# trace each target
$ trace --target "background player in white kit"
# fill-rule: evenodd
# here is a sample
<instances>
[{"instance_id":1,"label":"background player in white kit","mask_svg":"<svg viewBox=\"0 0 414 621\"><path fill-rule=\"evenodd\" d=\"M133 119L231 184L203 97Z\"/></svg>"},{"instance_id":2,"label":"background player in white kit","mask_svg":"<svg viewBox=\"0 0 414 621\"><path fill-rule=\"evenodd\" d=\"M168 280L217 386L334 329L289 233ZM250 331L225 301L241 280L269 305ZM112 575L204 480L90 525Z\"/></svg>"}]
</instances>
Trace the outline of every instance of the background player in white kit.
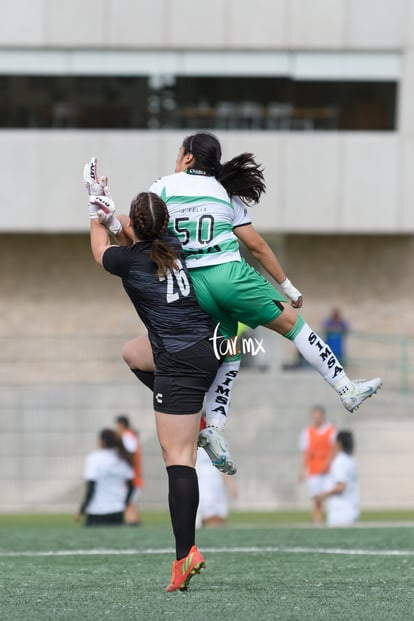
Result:
<instances>
[{"instance_id":1,"label":"background player in white kit","mask_svg":"<svg viewBox=\"0 0 414 621\"><path fill-rule=\"evenodd\" d=\"M86 482L85 495L79 510L75 517L75 521L80 521L82 515L86 514L85 526L118 526L124 524L124 512L133 491L133 476L132 459L125 450L113 430L105 429L100 432L98 440L98 448L87 456L84 471L84 478Z\"/></svg>"},{"instance_id":2,"label":"background player in white kit","mask_svg":"<svg viewBox=\"0 0 414 621\"><path fill-rule=\"evenodd\" d=\"M214 467L210 458L205 450L198 448L197 455L196 468L198 476L200 498L196 522L196 527L216 527L223 526L228 518L230 506L229 500L229 496L236 498L238 494L238 489L235 477L223 473ZM202 416L200 429L204 429L206 425L205 420L205 416Z\"/></svg>"},{"instance_id":3,"label":"background player in white kit","mask_svg":"<svg viewBox=\"0 0 414 621\"><path fill-rule=\"evenodd\" d=\"M334 448L334 456L326 483L325 491L321 493L319 497L321 501L325 501L326 509L326 521L329 526L344 526L353 524L359 518L359 484L357 467L355 459L353 455L354 447L354 441L352 432L348 431L339 431L336 437Z\"/></svg>"}]
</instances>

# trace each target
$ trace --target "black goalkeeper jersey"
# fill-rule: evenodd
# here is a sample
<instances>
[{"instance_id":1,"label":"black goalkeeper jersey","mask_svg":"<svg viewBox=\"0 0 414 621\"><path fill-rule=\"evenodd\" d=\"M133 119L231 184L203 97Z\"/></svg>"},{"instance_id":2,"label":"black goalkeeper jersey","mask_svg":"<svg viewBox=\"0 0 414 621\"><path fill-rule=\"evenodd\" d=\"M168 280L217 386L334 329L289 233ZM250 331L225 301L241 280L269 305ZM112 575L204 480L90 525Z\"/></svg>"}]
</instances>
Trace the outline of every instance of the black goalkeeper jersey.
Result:
<instances>
[{"instance_id":1,"label":"black goalkeeper jersey","mask_svg":"<svg viewBox=\"0 0 414 621\"><path fill-rule=\"evenodd\" d=\"M163 278L156 275L156 266L150 259L151 242L144 241L135 243L132 247L114 246L108 248L103 254L103 265L106 270L122 279L123 285L139 316L147 328L154 355L162 351L177 352L193 345L200 340L211 337L215 326L209 317L198 304L185 263L180 242L175 236L167 233L166 238L177 250L179 269Z\"/></svg>"}]
</instances>

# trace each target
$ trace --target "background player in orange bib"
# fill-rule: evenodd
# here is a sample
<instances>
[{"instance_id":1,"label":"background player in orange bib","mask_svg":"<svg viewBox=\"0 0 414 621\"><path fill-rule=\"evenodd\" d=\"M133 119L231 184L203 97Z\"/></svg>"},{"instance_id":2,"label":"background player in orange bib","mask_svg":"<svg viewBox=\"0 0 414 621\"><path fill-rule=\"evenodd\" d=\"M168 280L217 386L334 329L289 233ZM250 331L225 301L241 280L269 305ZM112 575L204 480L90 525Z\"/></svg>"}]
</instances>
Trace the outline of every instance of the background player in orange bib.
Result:
<instances>
[{"instance_id":1,"label":"background player in orange bib","mask_svg":"<svg viewBox=\"0 0 414 621\"><path fill-rule=\"evenodd\" d=\"M142 489L144 485L142 466L142 452L138 432L130 427L129 417L124 414L116 417L116 428L117 434L120 438L126 451L131 454L134 471L133 488L134 488L125 511L125 522L131 526L140 526L141 520L139 509L139 503Z\"/></svg>"},{"instance_id":2,"label":"background player in orange bib","mask_svg":"<svg viewBox=\"0 0 414 621\"><path fill-rule=\"evenodd\" d=\"M308 486L309 494L313 501L313 520L316 524L322 522L322 502L319 496L326 488L326 483L333 455L333 448L336 436L336 430L333 424L326 422L326 413L324 407L320 406L314 406L311 411L311 424L302 432L300 440L299 447L303 454L300 471L300 481L306 480Z\"/></svg>"}]
</instances>

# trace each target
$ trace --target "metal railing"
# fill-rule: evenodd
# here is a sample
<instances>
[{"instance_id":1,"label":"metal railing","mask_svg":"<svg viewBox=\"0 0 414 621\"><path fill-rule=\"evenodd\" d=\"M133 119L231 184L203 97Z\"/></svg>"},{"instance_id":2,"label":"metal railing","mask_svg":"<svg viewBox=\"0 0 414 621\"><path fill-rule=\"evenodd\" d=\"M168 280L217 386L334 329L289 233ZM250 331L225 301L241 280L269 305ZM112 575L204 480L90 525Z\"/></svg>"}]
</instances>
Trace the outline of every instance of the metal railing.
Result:
<instances>
[{"instance_id":1,"label":"metal railing","mask_svg":"<svg viewBox=\"0 0 414 621\"><path fill-rule=\"evenodd\" d=\"M82 474L85 456L95 447L97 430L113 425L115 415L126 412L139 429L143 445L144 469L146 482L144 501L149 508L165 507L165 473L156 436L150 393L128 370L121 356L121 348L128 335L29 336L0 337L0 510L73 510L78 506L83 490ZM385 379L382 394L363 417L347 417L334 391L329 390L315 372L305 373L300 378L273 367L264 373L259 367L239 381L233 395L231 422L228 431L230 441L238 458L243 491L239 502L241 508L283 508L307 506L307 497L298 489L296 477L298 459L297 440L312 402L324 403L337 423L356 430L366 506L406 507L409 502L413 456L410 441L413 432L412 409L414 402L414 336L350 333L347 340L347 371L351 377L371 377L379 374ZM398 451L398 460L391 459L385 470L377 467L384 462L384 455L394 456ZM389 408L393 411L391 436L390 434ZM283 340L275 336L275 343L282 345ZM383 484L391 478L394 485Z\"/></svg>"},{"instance_id":2,"label":"metal railing","mask_svg":"<svg viewBox=\"0 0 414 621\"><path fill-rule=\"evenodd\" d=\"M129 373L121 357L121 349L123 344L131 335L119 335L82 335L14 336L0 337L0 385L7 386L32 384L79 383L98 383L108 381L123 381ZM372 377L377 374L385 377L388 387L405 394L414 390L414 336L407 335L352 332L348 334L346 344L346 367L349 374L355 377Z\"/></svg>"},{"instance_id":3,"label":"metal railing","mask_svg":"<svg viewBox=\"0 0 414 621\"><path fill-rule=\"evenodd\" d=\"M362 373L363 376L381 375L388 380L389 386L405 394L414 390L414 336L394 334L385 334L350 332L347 338L347 366Z\"/></svg>"}]
</instances>

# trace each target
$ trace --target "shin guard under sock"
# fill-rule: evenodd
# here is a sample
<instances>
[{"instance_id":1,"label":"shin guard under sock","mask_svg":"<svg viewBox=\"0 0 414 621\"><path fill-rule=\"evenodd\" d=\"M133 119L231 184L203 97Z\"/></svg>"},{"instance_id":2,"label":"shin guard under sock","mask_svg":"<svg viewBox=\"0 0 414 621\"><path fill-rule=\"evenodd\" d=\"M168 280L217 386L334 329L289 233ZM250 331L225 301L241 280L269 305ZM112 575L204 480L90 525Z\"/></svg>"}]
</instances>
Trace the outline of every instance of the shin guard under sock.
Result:
<instances>
[{"instance_id":1,"label":"shin guard under sock","mask_svg":"<svg viewBox=\"0 0 414 621\"><path fill-rule=\"evenodd\" d=\"M195 526L196 516L199 500L199 495L198 480L196 471L193 467L178 465L174 465L167 468L169 486L168 499L172 526L176 544L176 555L177 561L185 557L195 543Z\"/></svg>"}]
</instances>

